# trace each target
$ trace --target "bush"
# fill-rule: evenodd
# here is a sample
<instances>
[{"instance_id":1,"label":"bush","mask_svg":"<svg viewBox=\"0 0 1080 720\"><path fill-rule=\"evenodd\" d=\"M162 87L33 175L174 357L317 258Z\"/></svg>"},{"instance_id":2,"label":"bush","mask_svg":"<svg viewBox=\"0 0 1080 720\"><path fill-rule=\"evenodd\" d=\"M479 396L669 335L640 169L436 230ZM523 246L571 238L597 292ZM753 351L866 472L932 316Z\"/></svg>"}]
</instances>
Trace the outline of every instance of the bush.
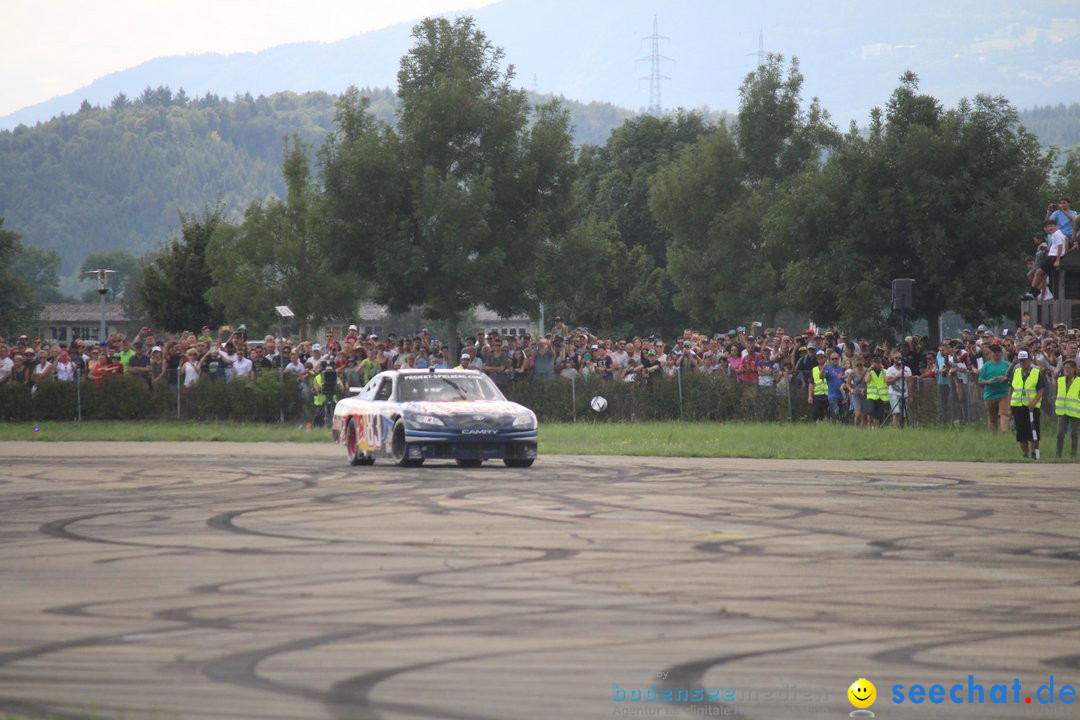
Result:
<instances>
[{"instance_id":1,"label":"bush","mask_svg":"<svg viewBox=\"0 0 1080 720\"><path fill-rule=\"evenodd\" d=\"M674 377L657 377L648 385L602 380L595 376L587 379L514 382L506 392L507 397L532 409L543 422L589 421L594 422L624 422L680 419L680 381ZM177 419L177 393L164 384L150 391L143 381L133 376L103 378L100 382L66 383L53 381L42 384L32 397L29 388L0 385L0 421L70 420L77 417L80 399L83 419ZM810 410L803 388L793 388L790 393L748 385L727 377L689 373L681 377L682 419L690 421L808 421ZM274 373L264 373L252 380L239 380L229 383L202 378L194 388L181 393L179 419L189 420L277 422L282 408L287 419L305 418L311 411L310 403L303 403L297 382L287 380L283 387ZM917 382L910 408L912 422L927 425L939 422L937 385L932 380ZM972 385L968 422L986 421L979 385ZM597 394L608 400L608 410L598 415L588 405Z\"/></svg>"},{"instance_id":2,"label":"bush","mask_svg":"<svg viewBox=\"0 0 1080 720\"><path fill-rule=\"evenodd\" d=\"M151 392L144 380L129 375L79 383L52 381L42 383L34 394L27 386L0 385L0 421L74 420L78 417L81 403L81 417L86 420L124 420L177 419L177 393L165 384L159 385ZM223 420L277 422L282 408L286 418L295 419L304 415L298 385L294 382L286 382L282 387L277 376L267 372L253 380L239 380L229 383L203 378L194 388L180 395L180 420Z\"/></svg>"},{"instance_id":3,"label":"bush","mask_svg":"<svg viewBox=\"0 0 1080 720\"><path fill-rule=\"evenodd\" d=\"M618 422L679 419L680 380L674 377L659 377L647 384L606 381L594 376L587 379L515 382L507 393L508 398L531 408L542 421L555 422L578 420ZM702 421L747 420L779 420L798 419L806 416L805 401L800 405L801 391L796 390L789 405L787 394L776 390L749 386L725 376L717 377L693 373L681 377L682 419ZM592 411L588 403L595 395L602 395L608 402L608 408L600 415Z\"/></svg>"}]
</instances>

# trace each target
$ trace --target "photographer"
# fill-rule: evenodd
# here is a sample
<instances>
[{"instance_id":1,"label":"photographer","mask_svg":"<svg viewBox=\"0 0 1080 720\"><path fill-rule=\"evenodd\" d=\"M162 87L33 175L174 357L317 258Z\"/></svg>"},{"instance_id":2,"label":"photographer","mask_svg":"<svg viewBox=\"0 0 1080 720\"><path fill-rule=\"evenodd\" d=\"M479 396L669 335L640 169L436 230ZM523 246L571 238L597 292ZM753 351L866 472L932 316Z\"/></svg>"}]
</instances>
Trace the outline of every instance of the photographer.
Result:
<instances>
[{"instance_id":1,"label":"photographer","mask_svg":"<svg viewBox=\"0 0 1080 720\"><path fill-rule=\"evenodd\" d=\"M338 393L338 378L335 359L332 352L327 357L325 362L313 365L312 396L316 412L312 424L316 427L323 427L331 422L333 409Z\"/></svg>"},{"instance_id":2,"label":"photographer","mask_svg":"<svg viewBox=\"0 0 1080 720\"><path fill-rule=\"evenodd\" d=\"M888 385L888 394L893 425L899 427L905 419L907 409L913 401L913 374L911 368L904 364L904 359L899 349L893 352L893 364L886 370L885 380Z\"/></svg>"},{"instance_id":3,"label":"photographer","mask_svg":"<svg viewBox=\"0 0 1080 720\"><path fill-rule=\"evenodd\" d=\"M1070 209L1071 199L1067 196L1063 196L1056 202L1052 202L1048 204L1044 218L1044 222L1053 220L1058 228L1062 233L1071 249L1075 249L1077 242L1077 235L1078 225L1076 221L1077 212Z\"/></svg>"},{"instance_id":4,"label":"photographer","mask_svg":"<svg viewBox=\"0 0 1080 720\"><path fill-rule=\"evenodd\" d=\"M204 375L208 376L211 380L226 380L226 371L232 364L222 352L220 344L216 342L211 344L210 348L202 357L199 362L200 368L200 376Z\"/></svg>"}]
</instances>

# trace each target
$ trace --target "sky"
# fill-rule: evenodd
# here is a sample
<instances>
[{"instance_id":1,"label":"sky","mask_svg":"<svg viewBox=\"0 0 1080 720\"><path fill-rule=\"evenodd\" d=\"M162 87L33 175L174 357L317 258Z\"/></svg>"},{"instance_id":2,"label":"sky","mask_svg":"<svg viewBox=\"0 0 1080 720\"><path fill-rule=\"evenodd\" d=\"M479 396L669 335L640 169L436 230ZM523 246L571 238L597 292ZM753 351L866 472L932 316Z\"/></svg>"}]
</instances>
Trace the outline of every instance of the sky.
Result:
<instances>
[{"instance_id":1,"label":"sky","mask_svg":"<svg viewBox=\"0 0 1080 720\"><path fill-rule=\"evenodd\" d=\"M254 52L285 43L313 41L331 42L376 29L438 13L480 8L496 0L217 0L186 0L182 3L153 0L4 0L2 16L5 27L4 49L0 56L0 116L75 90L108 73L132 67L156 57L184 54Z\"/></svg>"}]
</instances>

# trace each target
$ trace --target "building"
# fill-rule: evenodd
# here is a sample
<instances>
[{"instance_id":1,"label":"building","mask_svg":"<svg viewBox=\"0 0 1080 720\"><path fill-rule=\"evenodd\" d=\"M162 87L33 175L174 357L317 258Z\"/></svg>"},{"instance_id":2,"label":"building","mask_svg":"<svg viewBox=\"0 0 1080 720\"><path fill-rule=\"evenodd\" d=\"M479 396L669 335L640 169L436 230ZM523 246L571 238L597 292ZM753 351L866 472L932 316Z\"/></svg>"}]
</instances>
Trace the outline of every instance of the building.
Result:
<instances>
[{"instance_id":1,"label":"building","mask_svg":"<svg viewBox=\"0 0 1080 720\"><path fill-rule=\"evenodd\" d=\"M1067 252L1062 259L1060 268L1054 273L1049 286L1056 299L1048 301L1025 300L1021 302L1021 313L1028 316L1030 325L1039 324L1045 326L1063 322L1070 327L1080 327L1080 250Z\"/></svg>"},{"instance_id":2,"label":"building","mask_svg":"<svg viewBox=\"0 0 1080 720\"><path fill-rule=\"evenodd\" d=\"M103 308L105 313L106 335L119 331L132 336L138 331L139 322L128 319L120 303L51 303L44 304L40 318L34 324L38 336L45 340L59 343L79 339L96 342L103 338L99 337Z\"/></svg>"},{"instance_id":3,"label":"building","mask_svg":"<svg viewBox=\"0 0 1080 720\"><path fill-rule=\"evenodd\" d=\"M350 324L356 323L359 331L365 336L373 334L383 337L388 333L395 332L400 335L420 330L421 319L415 313L399 316L392 315L385 306L371 302L361 302L358 307L355 318L346 318L326 324L325 329L333 330L338 337L342 337ZM486 334L496 329L502 336L533 335L537 334L538 324L528 314L505 318L483 305L474 308L467 324L461 327L461 332L465 335L470 335L481 327Z\"/></svg>"}]
</instances>

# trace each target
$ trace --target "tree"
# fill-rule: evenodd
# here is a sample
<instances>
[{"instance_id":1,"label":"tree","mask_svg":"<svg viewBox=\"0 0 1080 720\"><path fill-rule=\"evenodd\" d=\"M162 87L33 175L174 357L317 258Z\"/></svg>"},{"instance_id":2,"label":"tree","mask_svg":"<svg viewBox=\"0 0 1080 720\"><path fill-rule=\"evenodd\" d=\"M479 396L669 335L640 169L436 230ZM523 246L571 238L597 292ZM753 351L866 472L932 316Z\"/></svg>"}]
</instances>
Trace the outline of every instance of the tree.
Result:
<instances>
[{"instance_id":1,"label":"tree","mask_svg":"<svg viewBox=\"0 0 1080 720\"><path fill-rule=\"evenodd\" d=\"M613 221L588 217L573 227L557 245L552 246L541 265L548 298L545 305L549 317L561 314L574 324L588 327L595 332L611 336L631 335L643 327L642 318L657 314L658 306L665 300L664 271L656 266L646 249L640 245L629 247L623 241Z\"/></svg>"},{"instance_id":2,"label":"tree","mask_svg":"<svg viewBox=\"0 0 1080 720\"><path fill-rule=\"evenodd\" d=\"M755 257L759 216L745 204L749 196L742 182L741 159L733 139L725 126L720 126L681 153L679 157L659 172L653 182L651 205L654 213L671 231L674 239L668 249L668 271L676 287L675 304L690 314L695 323L717 323L732 326L744 319L743 313L761 310L761 301L776 291L768 277L761 281L757 278L761 273Z\"/></svg>"},{"instance_id":3,"label":"tree","mask_svg":"<svg viewBox=\"0 0 1080 720\"><path fill-rule=\"evenodd\" d=\"M891 278L910 277L916 280L913 318L926 318L932 340L939 339L939 314L951 309L972 322L1005 315L1016 309L1017 296L1024 286L1021 259L1027 250L1034 213L1044 208L1052 154L1041 149L1036 137L1017 125L1017 113L1004 98L979 96L946 112L935 98L918 93L918 77L906 72L885 109L873 111L868 138L852 129L817 177L810 177L776 209L773 219L799 238L785 273L793 298L808 307L816 321L838 321L854 331L884 330L892 324L889 307ZM847 278L838 293L837 280Z\"/></svg>"},{"instance_id":4,"label":"tree","mask_svg":"<svg viewBox=\"0 0 1080 720\"><path fill-rule=\"evenodd\" d=\"M722 124L706 134L655 175L649 202L655 215L673 234L668 250L668 273L676 288L675 305L690 313L696 323L733 326L746 321L746 312L770 326L789 301L781 273L787 257L786 243L798 240L778 233L769 220L769 208L797 188L802 174L817 172L824 151L837 141L836 132L815 97L804 110L801 95L803 77L794 58L785 72L782 56L774 54L745 79L740 91L740 108L734 131Z\"/></svg>"},{"instance_id":5,"label":"tree","mask_svg":"<svg viewBox=\"0 0 1080 720\"><path fill-rule=\"evenodd\" d=\"M173 240L155 256L145 268L135 287L138 304L144 307L156 326L174 332L185 330L197 331L204 325L217 326L223 321L222 308L206 300L206 293L212 286L212 274L207 262L206 253L211 237L222 222L223 209L220 204L213 208L205 207L199 216L180 215L181 238Z\"/></svg>"},{"instance_id":6,"label":"tree","mask_svg":"<svg viewBox=\"0 0 1080 720\"><path fill-rule=\"evenodd\" d=\"M622 328L625 332L670 331L684 327L687 317L672 306L674 288L666 273L671 232L658 222L648 204L649 187L658 169L671 160L681 149L697 140L708 129L699 113L680 113L671 117L643 116L629 120L614 130L603 147L583 147L579 160L574 195L579 201L575 214L580 218L565 251L558 254L556 265L550 270L577 287L588 287L599 282L610 292L622 296L622 301L611 303L600 316L588 308L598 308L586 298L580 309L570 308L563 312L593 327ZM590 266L589 256L577 261L572 252L582 252L581 239L596 236L596 229L609 223L615 234L608 237L605 251L648 266L639 273L617 274L601 280L585 268ZM545 303L555 306L566 299L566 293L555 291L561 284L550 279L544 284L550 291ZM643 305L625 300L643 295L650 296L650 301Z\"/></svg>"},{"instance_id":7,"label":"tree","mask_svg":"<svg viewBox=\"0 0 1080 720\"><path fill-rule=\"evenodd\" d=\"M19 254L22 248L19 235L3 228L4 218L0 216L0 334L8 336L28 327L36 317L40 308L34 301L33 289L29 283L12 271L12 264Z\"/></svg>"},{"instance_id":8,"label":"tree","mask_svg":"<svg viewBox=\"0 0 1080 720\"><path fill-rule=\"evenodd\" d=\"M1076 203L1080 203L1080 146L1073 148L1066 153L1064 162L1057 173L1055 186L1056 194L1069 196Z\"/></svg>"},{"instance_id":9,"label":"tree","mask_svg":"<svg viewBox=\"0 0 1080 720\"><path fill-rule=\"evenodd\" d=\"M401 104L396 132L367 118L366 105L353 92L339 107L339 131L323 155L324 182L337 230L352 229L358 233L344 239L342 259L367 272L376 285L375 298L397 313L421 305L425 315L445 319L454 330L462 314L480 302L507 316L536 306L536 270L541 247L558 236L566 226L573 153L566 112L554 102L530 111L524 91L512 89L513 69L502 70L503 51L492 45L469 17L454 20L426 19L414 28L415 45L402 60L398 78ZM364 198L358 196L363 188L373 191Z\"/></svg>"},{"instance_id":10,"label":"tree","mask_svg":"<svg viewBox=\"0 0 1080 720\"><path fill-rule=\"evenodd\" d=\"M283 170L289 195L285 201L273 199L249 206L241 225L222 224L213 235L207 254L215 285L206 293L209 301L222 307L228 317L244 318L246 322L270 324L274 318L273 307L287 304L296 314L301 336L307 336L309 328L331 317L348 317L361 294L362 284L355 274L341 269L341 259L328 243L327 225L318 190L311 184L307 148L295 134L285 145Z\"/></svg>"},{"instance_id":11,"label":"tree","mask_svg":"<svg viewBox=\"0 0 1080 720\"><path fill-rule=\"evenodd\" d=\"M22 245L11 261L10 272L25 281L32 290L34 304L63 302L71 300L61 293L59 287L61 258L56 251L28 245Z\"/></svg>"},{"instance_id":12,"label":"tree","mask_svg":"<svg viewBox=\"0 0 1080 720\"><path fill-rule=\"evenodd\" d=\"M85 257L79 268L78 273L84 284L93 282L94 287L86 287L82 293L82 302L97 302L99 299L95 280L86 273L101 268L115 270L116 274L110 277L109 286L113 300L118 302L133 301L135 287L142 270L140 258L125 249L90 253Z\"/></svg>"}]
</instances>

